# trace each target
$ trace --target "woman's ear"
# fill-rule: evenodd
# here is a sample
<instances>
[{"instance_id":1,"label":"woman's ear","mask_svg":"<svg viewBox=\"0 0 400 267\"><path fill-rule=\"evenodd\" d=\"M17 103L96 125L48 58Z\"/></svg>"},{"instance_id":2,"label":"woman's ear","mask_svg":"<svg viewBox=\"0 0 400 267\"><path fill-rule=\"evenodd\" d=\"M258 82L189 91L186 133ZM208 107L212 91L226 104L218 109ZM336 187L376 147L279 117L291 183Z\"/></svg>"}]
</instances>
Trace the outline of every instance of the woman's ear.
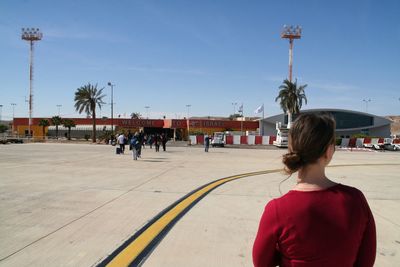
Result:
<instances>
[{"instance_id":1,"label":"woman's ear","mask_svg":"<svg viewBox=\"0 0 400 267\"><path fill-rule=\"evenodd\" d=\"M324 157L326 162L325 161L325 165L328 165L332 159L333 155L335 151L335 144L330 144L332 145L329 145L325 153Z\"/></svg>"}]
</instances>

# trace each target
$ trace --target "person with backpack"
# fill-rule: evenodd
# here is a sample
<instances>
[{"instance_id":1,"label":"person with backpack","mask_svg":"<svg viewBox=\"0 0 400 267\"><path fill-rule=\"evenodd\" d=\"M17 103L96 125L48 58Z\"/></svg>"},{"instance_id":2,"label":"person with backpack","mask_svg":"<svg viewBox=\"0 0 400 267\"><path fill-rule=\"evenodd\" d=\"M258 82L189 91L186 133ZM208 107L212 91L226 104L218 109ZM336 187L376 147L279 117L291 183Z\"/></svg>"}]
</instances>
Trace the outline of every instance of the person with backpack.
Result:
<instances>
[{"instance_id":1,"label":"person with backpack","mask_svg":"<svg viewBox=\"0 0 400 267\"><path fill-rule=\"evenodd\" d=\"M139 155L138 156L138 152L141 147L141 145L139 139L139 134L136 132L134 136L132 137L131 142L130 144L132 148L133 158L135 160L137 160Z\"/></svg>"}]
</instances>

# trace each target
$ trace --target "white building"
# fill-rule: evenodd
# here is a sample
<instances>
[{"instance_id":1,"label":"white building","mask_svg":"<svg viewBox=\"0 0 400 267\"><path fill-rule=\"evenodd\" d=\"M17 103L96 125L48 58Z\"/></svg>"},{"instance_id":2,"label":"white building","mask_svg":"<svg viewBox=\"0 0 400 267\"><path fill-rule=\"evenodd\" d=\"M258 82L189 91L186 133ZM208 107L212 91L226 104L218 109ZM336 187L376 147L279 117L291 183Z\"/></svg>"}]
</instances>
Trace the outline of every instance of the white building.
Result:
<instances>
[{"instance_id":1,"label":"white building","mask_svg":"<svg viewBox=\"0 0 400 267\"><path fill-rule=\"evenodd\" d=\"M310 109L308 110L301 110L301 113L323 113L323 112L331 114L335 118L336 124L336 133L338 137L349 137L355 134L364 134L377 137L391 137L390 127L391 121L385 118L371 114L355 111L339 109ZM287 117L284 113L266 118L261 121L261 125L264 135L276 135L276 122L280 122L283 124L287 124ZM293 122L297 116L293 115Z\"/></svg>"}]
</instances>

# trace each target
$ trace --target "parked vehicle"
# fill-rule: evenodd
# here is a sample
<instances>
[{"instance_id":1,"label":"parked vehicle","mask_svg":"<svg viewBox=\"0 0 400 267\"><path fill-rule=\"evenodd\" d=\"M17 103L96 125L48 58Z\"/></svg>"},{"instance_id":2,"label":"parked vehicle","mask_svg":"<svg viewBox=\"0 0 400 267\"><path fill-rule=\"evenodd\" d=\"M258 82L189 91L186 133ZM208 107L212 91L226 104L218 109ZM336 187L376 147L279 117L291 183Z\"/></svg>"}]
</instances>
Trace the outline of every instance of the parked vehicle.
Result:
<instances>
[{"instance_id":1,"label":"parked vehicle","mask_svg":"<svg viewBox=\"0 0 400 267\"><path fill-rule=\"evenodd\" d=\"M221 132L215 132L213 135L211 142L211 146L214 147L218 146L220 147L224 147L225 143L225 134Z\"/></svg>"},{"instance_id":2,"label":"parked vehicle","mask_svg":"<svg viewBox=\"0 0 400 267\"><path fill-rule=\"evenodd\" d=\"M380 150L384 148L382 146L384 145L374 144L364 144L364 148L374 149L375 150Z\"/></svg>"},{"instance_id":3,"label":"parked vehicle","mask_svg":"<svg viewBox=\"0 0 400 267\"><path fill-rule=\"evenodd\" d=\"M400 150L400 146L397 144L393 144L387 143L383 145L383 149L385 150L394 151Z\"/></svg>"},{"instance_id":4,"label":"parked vehicle","mask_svg":"<svg viewBox=\"0 0 400 267\"><path fill-rule=\"evenodd\" d=\"M279 147L284 148L288 147L288 135L289 129L285 127L282 127L281 123L277 122L276 125L277 134L276 139L273 143L275 146Z\"/></svg>"}]
</instances>

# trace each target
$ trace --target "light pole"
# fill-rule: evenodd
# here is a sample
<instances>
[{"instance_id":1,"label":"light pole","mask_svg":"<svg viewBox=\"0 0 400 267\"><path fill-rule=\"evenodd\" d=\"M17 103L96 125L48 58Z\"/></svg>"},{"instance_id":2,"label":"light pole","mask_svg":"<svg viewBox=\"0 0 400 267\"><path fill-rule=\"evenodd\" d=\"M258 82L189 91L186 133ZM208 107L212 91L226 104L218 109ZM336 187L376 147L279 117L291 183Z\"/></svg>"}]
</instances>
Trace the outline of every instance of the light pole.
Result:
<instances>
[{"instance_id":1,"label":"light pole","mask_svg":"<svg viewBox=\"0 0 400 267\"><path fill-rule=\"evenodd\" d=\"M30 137L32 123L33 101L33 59L34 45L34 41L38 41L42 39L42 34L39 30L38 28L22 28L22 33L21 37L22 39L30 42L30 72L29 70L30 75L30 79L29 98L29 125L28 132L29 130L29 135Z\"/></svg>"},{"instance_id":2,"label":"light pole","mask_svg":"<svg viewBox=\"0 0 400 267\"><path fill-rule=\"evenodd\" d=\"M186 105L187 109L187 124L188 140L190 145L190 137L189 130L190 132L190 127L189 123L190 125L189 115L191 104L188 104Z\"/></svg>"},{"instance_id":3,"label":"light pole","mask_svg":"<svg viewBox=\"0 0 400 267\"><path fill-rule=\"evenodd\" d=\"M111 88L111 127L112 139L114 138L114 134L113 121L113 87L116 85L111 83L112 82L108 82L108 86L112 87Z\"/></svg>"},{"instance_id":4,"label":"light pole","mask_svg":"<svg viewBox=\"0 0 400 267\"><path fill-rule=\"evenodd\" d=\"M2 109L3 105L0 105L0 123L2 119Z\"/></svg>"},{"instance_id":5,"label":"light pole","mask_svg":"<svg viewBox=\"0 0 400 267\"><path fill-rule=\"evenodd\" d=\"M13 112L13 116L12 117L14 121L15 113L15 106L18 104L14 103L11 103L12 108Z\"/></svg>"},{"instance_id":6,"label":"light pole","mask_svg":"<svg viewBox=\"0 0 400 267\"><path fill-rule=\"evenodd\" d=\"M363 99L363 102L367 103L366 104L366 112L368 112L368 102L371 102L371 99L365 100L367 99Z\"/></svg>"},{"instance_id":7,"label":"light pole","mask_svg":"<svg viewBox=\"0 0 400 267\"><path fill-rule=\"evenodd\" d=\"M149 119L149 110L150 106L145 106L146 111L147 115L147 119Z\"/></svg>"},{"instance_id":8,"label":"light pole","mask_svg":"<svg viewBox=\"0 0 400 267\"><path fill-rule=\"evenodd\" d=\"M12 131L14 134L14 127L13 129L14 124L15 110L15 106L18 104L14 103L11 103L12 109L13 110L12 113L12 121L13 119L12 126Z\"/></svg>"},{"instance_id":9,"label":"light pole","mask_svg":"<svg viewBox=\"0 0 400 267\"><path fill-rule=\"evenodd\" d=\"M56 105L58 109L58 115L60 118L60 109L62 106L63 105L60 104Z\"/></svg>"},{"instance_id":10,"label":"light pole","mask_svg":"<svg viewBox=\"0 0 400 267\"><path fill-rule=\"evenodd\" d=\"M291 83L292 79L292 70L293 52L293 40L295 39L299 39L301 38L302 28L299 26L290 26L284 25L284 27L281 33L281 38L289 39L289 76L288 78Z\"/></svg>"}]
</instances>

